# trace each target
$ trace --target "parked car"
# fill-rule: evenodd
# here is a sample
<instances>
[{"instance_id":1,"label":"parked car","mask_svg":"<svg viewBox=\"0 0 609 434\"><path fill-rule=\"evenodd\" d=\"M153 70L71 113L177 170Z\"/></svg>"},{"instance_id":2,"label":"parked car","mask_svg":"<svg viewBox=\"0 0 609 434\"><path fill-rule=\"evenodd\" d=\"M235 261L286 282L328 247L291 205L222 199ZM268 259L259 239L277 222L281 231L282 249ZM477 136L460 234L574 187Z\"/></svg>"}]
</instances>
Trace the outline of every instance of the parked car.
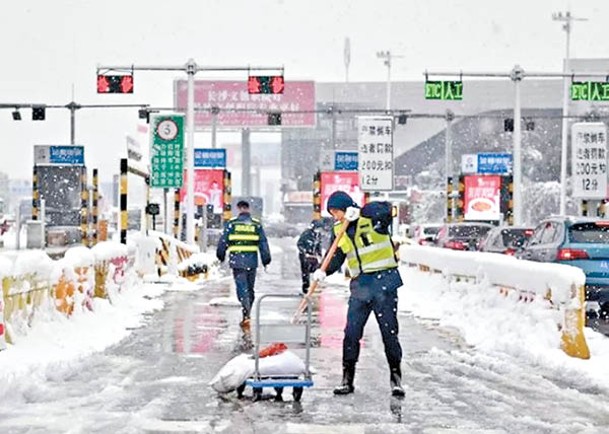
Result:
<instances>
[{"instance_id":1,"label":"parked car","mask_svg":"<svg viewBox=\"0 0 609 434\"><path fill-rule=\"evenodd\" d=\"M433 245L436 237L439 231L443 224L418 224L413 229L413 234L412 238L415 243L421 245Z\"/></svg>"},{"instance_id":2,"label":"parked car","mask_svg":"<svg viewBox=\"0 0 609 434\"><path fill-rule=\"evenodd\" d=\"M609 221L598 218L561 216L544 219L535 229L531 237L518 256L524 259L542 262L556 262L581 268L586 277L586 290L587 310L598 310L605 315L609 312Z\"/></svg>"},{"instance_id":3,"label":"parked car","mask_svg":"<svg viewBox=\"0 0 609 434\"><path fill-rule=\"evenodd\" d=\"M435 239L435 245L441 247L456 250L475 250L479 240L487 234L494 226L487 223L461 222L459 223L448 223L443 225L440 229Z\"/></svg>"},{"instance_id":4,"label":"parked car","mask_svg":"<svg viewBox=\"0 0 609 434\"><path fill-rule=\"evenodd\" d=\"M480 240L478 246L479 251L505 254L514 256L523 246L533 233L534 229L533 227L500 226L492 229L487 233L485 237Z\"/></svg>"}]
</instances>

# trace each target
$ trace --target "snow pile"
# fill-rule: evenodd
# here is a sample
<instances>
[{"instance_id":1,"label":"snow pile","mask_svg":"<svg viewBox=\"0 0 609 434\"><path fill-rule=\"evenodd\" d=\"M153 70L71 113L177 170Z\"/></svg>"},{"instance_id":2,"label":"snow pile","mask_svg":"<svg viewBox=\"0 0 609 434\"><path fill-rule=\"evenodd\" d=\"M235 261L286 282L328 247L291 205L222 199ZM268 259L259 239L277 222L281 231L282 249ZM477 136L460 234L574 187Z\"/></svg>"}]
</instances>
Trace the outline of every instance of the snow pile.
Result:
<instances>
[{"instance_id":1,"label":"snow pile","mask_svg":"<svg viewBox=\"0 0 609 434\"><path fill-rule=\"evenodd\" d=\"M506 353L525 360L525 364L542 365L555 370L566 376L572 376L590 387L605 387L609 392L609 338L588 328L583 329L592 358L586 360L570 357L560 349L560 333L556 325L557 310L549 309L542 299L527 303L520 302L511 295L503 296L486 281L475 284L447 280L440 274L419 271L415 268L402 266L400 270L405 284L399 291L399 311L410 313L424 321L436 322L442 327L455 330L467 343L483 353L491 354L500 358Z\"/></svg>"},{"instance_id":2,"label":"snow pile","mask_svg":"<svg viewBox=\"0 0 609 434\"><path fill-rule=\"evenodd\" d=\"M42 382L56 368L60 369L72 360L78 359L105 348L118 342L130 333L130 329L142 325L144 320L143 315L148 312L161 309L164 303L157 298L167 289L166 285L151 285L139 284L115 296L111 302L107 299L94 298L93 311L83 310L75 310L71 318L66 318L54 309L47 309L32 318L28 335L14 345L10 345L8 349L0 353L0 398L7 394L14 395L20 386L20 377L26 375L32 378L39 378Z\"/></svg>"}]
</instances>

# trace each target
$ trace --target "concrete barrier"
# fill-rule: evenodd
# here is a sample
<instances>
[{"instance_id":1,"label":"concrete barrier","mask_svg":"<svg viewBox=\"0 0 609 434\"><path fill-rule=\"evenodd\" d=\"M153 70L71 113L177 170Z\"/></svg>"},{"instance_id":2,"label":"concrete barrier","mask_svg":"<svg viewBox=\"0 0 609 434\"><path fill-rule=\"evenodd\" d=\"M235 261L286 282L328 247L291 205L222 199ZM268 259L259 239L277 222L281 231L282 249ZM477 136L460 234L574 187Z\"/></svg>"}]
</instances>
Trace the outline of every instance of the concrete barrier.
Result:
<instances>
[{"instance_id":1,"label":"concrete barrier","mask_svg":"<svg viewBox=\"0 0 609 434\"><path fill-rule=\"evenodd\" d=\"M521 260L505 255L476 252L462 252L439 248L413 245L402 245L400 249L401 262L406 265L417 267L420 272L441 273L446 280L470 281L475 284L485 282L496 288L499 294L506 296L517 293L517 297L511 297L518 303L528 303L538 298L547 300L548 308L559 310L561 320L557 325L561 335L561 349L570 356L583 359L590 359L590 353L583 331L585 323L584 289L585 275L581 269L567 265L552 263L543 263Z\"/></svg>"},{"instance_id":2,"label":"concrete barrier","mask_svg":"<svg viewBox=\"0 0 609 434\"><path fill-rule=\"evenodd\" d=\"M72 315L76 308L93 309L93 296L108 298L108 287L112 286L120 290L123 286L132 263L129 259L126 247L114 242L102 242L90 249L81 245L68 250L61 260L53 260L43 251L39 250L18 252L17 256L11 259L4 257L0 257L0 276L2 288L2 296L0 300L0 349L5 348L5 343L14 344L18 335L25 335L38 310L46 306L68 317Z\"/></svg>"}]
</instances>

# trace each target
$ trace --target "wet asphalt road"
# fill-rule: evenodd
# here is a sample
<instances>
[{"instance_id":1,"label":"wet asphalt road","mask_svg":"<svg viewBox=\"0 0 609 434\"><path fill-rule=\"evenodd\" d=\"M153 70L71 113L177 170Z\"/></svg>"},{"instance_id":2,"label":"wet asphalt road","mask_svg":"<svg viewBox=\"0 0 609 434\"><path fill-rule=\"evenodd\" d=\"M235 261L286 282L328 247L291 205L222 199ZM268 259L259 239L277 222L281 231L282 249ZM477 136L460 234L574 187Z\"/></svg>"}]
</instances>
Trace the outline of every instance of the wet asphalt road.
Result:
<instances>
[{"instance_id":1,"label":"wet asphalt road","mask_svg":"<svg viewBox=\"0 0 609 434\"><path fill-rule=\"evenodd\" d=\"M525 366L507 356L478 355L464 344L457 334L405 313L400 314L400 336L404 352L403 370L406 399L390 398L388 374L380 333L373 317L368 322L355 383L356 393L345 397L333 397L332 390L341 377L341 344L346 308L347 286L328 283L316 299L311 364L315 371L313 388L305 389L301 403L293 402L289 390L284 391L285 402L274 402L270 389L262 402L251 402L249 387L245 399L237 399L236 394L218 395L207 383L229 359L244 351L251 351L251 343L239 328L240 310L236 305L211 305L210 301L222 297L233 297L234 286L231 277L217 281L204 283L198 292L165 292L166 308L149 316L145 327L136 329L126 340L102 353L48 373L45 384L31 386L23 392L24 400L10 409L0 409L0 432L21 433L105 433L210 432L233 433L344 433L563 432L602 432L609 423L609 412L604 392L535 366ZM274 240L285 252L275 255L268 273L260 272L256 292L297 292L300 287L297 258L292 239ZM271 314L289 318L294 306L274 302L267 310Z\"/></svg>"}]
</instances>

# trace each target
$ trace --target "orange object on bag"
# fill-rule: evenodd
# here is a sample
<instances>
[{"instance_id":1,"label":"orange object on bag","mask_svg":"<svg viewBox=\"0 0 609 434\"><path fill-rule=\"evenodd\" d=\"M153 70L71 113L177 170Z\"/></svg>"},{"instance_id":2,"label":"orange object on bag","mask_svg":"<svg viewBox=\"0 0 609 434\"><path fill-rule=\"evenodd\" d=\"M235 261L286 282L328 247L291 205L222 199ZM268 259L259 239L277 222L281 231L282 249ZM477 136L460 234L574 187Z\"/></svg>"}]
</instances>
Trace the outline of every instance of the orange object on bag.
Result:
<instances>
[{"instance_id":1,"label":"orange object on bag","mask_svg":"<svg viewBox=\"0 0 609 434\"><path fill-rule=\"evenodd\" d=\"M280 354L287 350L288 348L286 344L282 343L274 343L262 348L259 352L259 357L262 358L275 355Z\"/></svg>"}]
</instances>

